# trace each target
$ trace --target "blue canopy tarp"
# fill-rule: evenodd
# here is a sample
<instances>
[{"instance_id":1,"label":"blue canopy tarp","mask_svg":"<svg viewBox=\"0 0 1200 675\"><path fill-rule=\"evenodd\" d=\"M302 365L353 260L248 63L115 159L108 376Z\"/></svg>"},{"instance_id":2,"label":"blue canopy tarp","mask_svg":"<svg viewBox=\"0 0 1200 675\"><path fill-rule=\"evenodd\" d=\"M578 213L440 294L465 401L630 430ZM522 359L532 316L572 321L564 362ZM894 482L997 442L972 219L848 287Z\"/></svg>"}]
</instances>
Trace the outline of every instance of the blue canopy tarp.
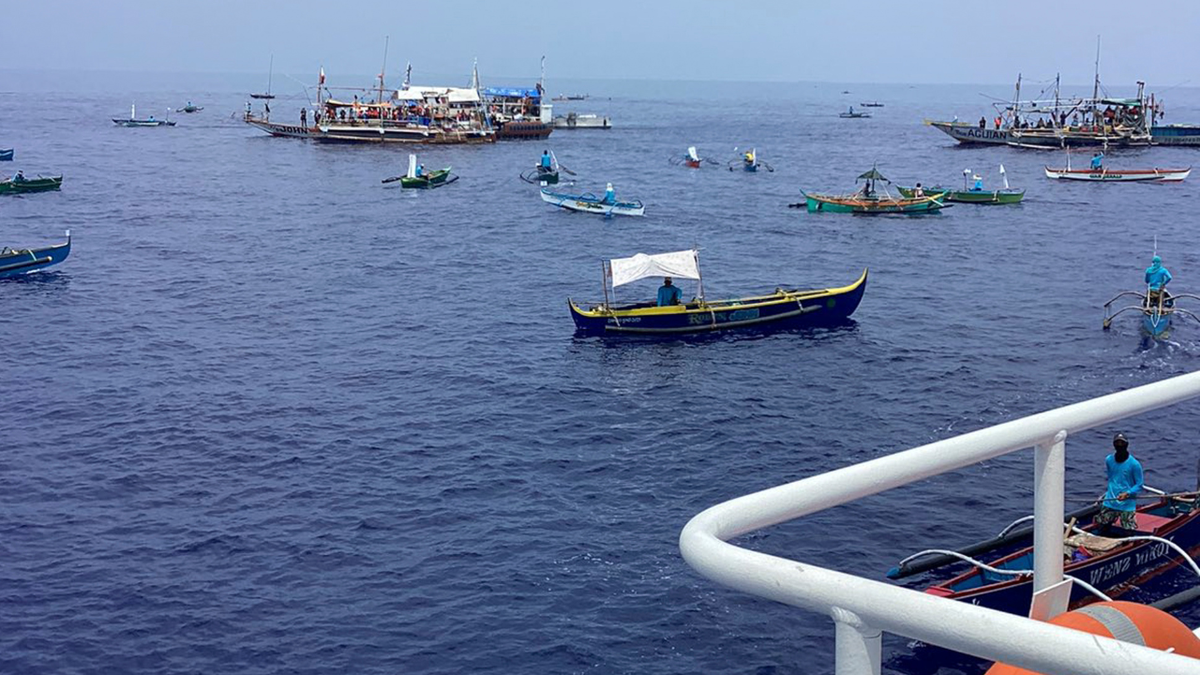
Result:
<instances>
[{"instance_id":1,"label":"blue canopy tarp","mask_svg":"<svg viewBox=\"0 0 1200 675\"><path fill-rule=\"evenodd\" d=\"M521 98L527 98L538 99L541 95L536 88L519 88L489 87L481 90L481 93L486 97Z\"/></svg>"}]
</instances>

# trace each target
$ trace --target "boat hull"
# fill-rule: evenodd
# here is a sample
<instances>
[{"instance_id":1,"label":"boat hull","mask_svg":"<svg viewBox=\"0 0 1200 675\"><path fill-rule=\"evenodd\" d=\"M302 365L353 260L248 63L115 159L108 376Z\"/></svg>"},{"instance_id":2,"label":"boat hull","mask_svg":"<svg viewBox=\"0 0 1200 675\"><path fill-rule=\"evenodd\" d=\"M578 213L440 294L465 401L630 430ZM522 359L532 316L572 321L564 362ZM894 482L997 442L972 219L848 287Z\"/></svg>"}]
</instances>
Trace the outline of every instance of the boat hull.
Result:
<instances>
[{"instance_id":1,"label":"boat hull","mask_svg":"<svg viewBox=\"0 0 1200 675\"><path fill-rule=\"evenodd\" d=\"M544 139L551 135L554 129L551 125L538 121L511 121L501 124L496 131L496 139L503 140Z\"/></svg>"},{"instance_id":2,"label":"boat hull","mask_svg":"<svg viewBox=\"0 0 1200 675\"><path fill-rule=\"evenodd\" d=\"M864 200L851 196L842 197L806 194L806 208L809 213L830 212L836 213L875 214L901 214L914 215L936 212L948 206L930 195L924 198Z\"/></svg>"},{"instance_id":3,"label":"boat hull","mask_svg":"<svg viewBox=\"0 0 1200 675\"><path fill-rule=\"evenodd\" d=\"M590 115L569 115L567 116L558 116L553 119L553 127L559 129L611 129L611 122L610 118L606 116Z\"/></svg>"},{"instance_id":4,"label":"boat hull","mask_svg":"<svg viewBox=\"0 0 1200 675\"><path fill-rule=\"evenodd\" d=\"M408 143L431 144L471 144L496 142L496 133L491 130L450 131L430 126L380 124L377 120L355 125L332 125L306 126L273 123L257 117L246 117L244 122L273 136L308 139L321 142L340 143Z\"/></svg>"},{"instance_id":5,"label":"boat hull","mask_svg":"<svg viewBox=\"0 0 1200 675\"><path fill-rule=\"evenodd\" d=\"M0 149L0 161L12 161L14 156L14 149Z\"/></svg>"},{"instance_id":6,"label":"boat hull","mask_svg":"<svg viewBox=\"0 0 1200 675\"><path fill-rule=\"evenodd\" d=\"M1139 147L1151 145L1153 141L1149 134L1112 134L1094 131L1064 131L1052 129L1029 129L1015 130L1006 128L998 129L982 127L966 123L933 121L926 120L926 124L938 129L960 143L967 144L1003 144L1015 147L1048 148L1102 146L1113 147Z\"/></svg>"},{"instance_id":7,"label":"boat hull","mask_svg":"<svg viewBox=\"0 0 1200 675\"><path fill-rule=\"evenodd\" d=\"M39 177L17 182L12 180L0 181L0 194L16 194L57 190L61 188L63 178L61 175L50 177Z\"/></svg>"},{"instance_id":8,"label":"boat hull","mask_svg":"<svg viewBox=\"0 0 1200 675\"><path fill-rule=\"evenodd\" d=\"M655 335L670 336L740 329L790 329L833 326L845 323L858 307L866 288L867 274L865 270L857 281L843 288L811 290L780 290L773 295L705 303L658 307L651 304L608 310L603 307L583 308L568 299L568 304L578 335Z\"/></svg>"},{"instance_id":9,"label":"boat hull","mask_svg":"<svg viewBox=\"0 0 1200 675\"><path fill-rule=\"evenodd\" d=\"M451 168L447 168L441 170L435 171L426 176L416 177L409 177L407 176L400 178L401 187L413 189L426 189L438 187L449 182Z\"/></svg>"},{"instance_id":10,"label":"boat hull","mask_svg":"<svg viewBox=\"0 0 1200 675\"><path fill-rule=\"evenodd\" d=\"M113 118L112 121L117 125L123 127L150 127L175 126L177 122L165 120L155 120L119 119Z\"/></svg>"},{"instance_id":11,"label":"boat hull","mask_svg":"<svg viewBox=\"0 0 1200 675\"><path fill-rule=\"evenodd\" d=\"M608 216L644 216L645 207L640 201L626 202L605 203L602 199L589 194L581 195L570 195L552 192L546 189L541 189L541 195L543 201L568 210Z\"/></svg>"},{"instance_id":12,"label":"boat hull","mask_svg":"<svg viewBox=\"0 0 1200 675\"><path fill-rule=\"evenodd\" d=\"M1010 189L989 191L954 190L938 187L924 189L925 197L935 197L940 201L947 202L981 204L1010 204L1022 202L1025 190ZM905 198L914 198L915 188L898 186L899 191Z\"/></svg>"},{"instance_id":13,"label":"boat hull","mask_svg":"<svg viewBox=\"0 0 1200 675\"><path fill-rule=\"evenodd\" d=\"M1152 127L1151 132L1151 137L1153 144L1158 145L1200 146L1200 126L1186 125L1164 125Z\"/></svg>"},{"instance_id":14,"label":"boat hull","mask_svg":"<svg viewBox=\"0 0 1200 675\"><path fill-rule=\"evenodd\" d=\"M15 251L10 249L0 250L0 279L14 278L52 266L61 262L69 256L71 244L70 231L66 233L67 239L65 243L37 249L27 249Z\"/></svg>"},{"instance_id":15,"label":"boat hull","mask_svg":"<svg viewBox=\"0 0 1200 675\"><path fill-rule=\"evenodd\" d=\"M1107 553L1096 555L1085 560L1068 563L1064 568L1064 573L1081 579L1111 596L1119 596L1129 585L1152 575L1178 557L1178 553L1161 542L1139 541L1123 545ZM955 591L953 586L979 574L973 571L928 589L929 593L1009 613L1025 615L1029 612L1032 599L1032 579L1027 576L985 584L972 589ZM1200 551L1200 510L1194 510L1189 513L1172 519L1170 524L1152 529L1154 535L1170 540L1195 557ZM1070 604L1073 609L1097 598L1078 584L1072 584ZM1008 557L1015 560L1029 554L1028 549ZM984 580L991 578L991 573L985 573ZM1150 534L1139 529L1138 534Z\"/></svg>"},{"instance_id":16,"label":"boat hull","mask_svg":"<svg viewBox=\"0 0 1200 675\"><path fill-rule=\"evenodd\" d=\"M1191 167L1176 169L1122 170L1112 170L1103 168L1099 170L1087 169L1068 169L1045 167L1045 175L1049 178L1055 179L1100 182L1179 182L1187 178L1190 173Z\"/></svg>"}]
</instances>

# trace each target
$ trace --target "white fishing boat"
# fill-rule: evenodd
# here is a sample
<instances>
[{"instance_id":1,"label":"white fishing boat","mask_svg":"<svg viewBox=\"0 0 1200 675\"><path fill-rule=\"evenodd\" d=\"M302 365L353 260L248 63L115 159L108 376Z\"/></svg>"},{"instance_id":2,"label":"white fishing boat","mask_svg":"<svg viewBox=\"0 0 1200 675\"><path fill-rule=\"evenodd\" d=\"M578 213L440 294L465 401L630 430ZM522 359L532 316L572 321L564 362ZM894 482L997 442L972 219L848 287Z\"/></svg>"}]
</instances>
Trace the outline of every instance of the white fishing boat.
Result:
<instances>
[{"instance_id":1,"label":"white fishing boat","mask_svg":"<svg viewBox=\"0 0 1200 675\"><path fill-rule=\"evenodd\" d=\"M1170 169L1158 168L1139 170L1131 170L1111 169L1104 167L1097 169L1088 168L1082 169L1044 167L1047 178L1071 180L1105 182L1130 182L1143 181L1176 182L1182 181L1187 178L1190 173L1191 167L1180 169Z\"/></svg>"},{"instance_id":2,"label":"white fishing boat","mask_svg":"<svg viewBox=\"0 0 1200 675\"><path fill-rule=\"evenodd\" d=\"M609 201L590 193L579 195L572 195L553 192L543 187L540 192L543 201L568 210L611 216L619 215L626 216L644 216L645 207L641 201L623 202L613 200Z\"/></svg>"},{"instance_id":3,"label":"white fishing boat","mask_svg":"<svg viewBox=\"0 0 1200 675\"><path fill-rule=\"evenodd\" d=\"M553 120L553 124L554 128L574 129L607 129L611 128L611 120L608 116L604 116L593 114L580 114L572 112L565 115L556 116Z\"/></svg>"}]
</instances>

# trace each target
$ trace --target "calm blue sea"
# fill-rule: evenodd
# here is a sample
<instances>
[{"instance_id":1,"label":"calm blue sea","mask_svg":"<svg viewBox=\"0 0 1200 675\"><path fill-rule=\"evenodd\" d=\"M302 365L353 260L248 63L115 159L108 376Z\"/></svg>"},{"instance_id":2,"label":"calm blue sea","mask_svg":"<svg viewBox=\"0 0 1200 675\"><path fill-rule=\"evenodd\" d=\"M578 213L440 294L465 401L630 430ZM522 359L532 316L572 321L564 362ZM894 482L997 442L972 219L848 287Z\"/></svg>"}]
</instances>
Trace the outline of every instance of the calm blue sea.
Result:
<instances>
[{"instance_id":1,"label":"calm blue sea","mask_svg":"<svg viewBox=\"0 0 1200 675\"><path fill-rule=\"evenodd\" d=\"M1196 179L1177 185L1057 184L1040 173L1062 155L1004 148L963 149L921 120L992 113L984 94L1007 97L1006 87L606 82L550 84L550 93L589 91L594 99L558 109L611 114L615 130L555 132L548 142L419 149L426 167L452 166L460 181L434 192L382 189L380 179L403 172L409 148L330 146L267 137L236 120L255 79L9 75L0 84L0 147L15 146L18 160L0 169L66 174L62 192L0 199L0 244L25 247L55 243L71 228L75 250L55 271L0 284L0 673L68 673L832 673L831 620L729 591L695 574L680 558L676 537L689 518L710 505L758 489L1200 367L1200 325L1181 325L1168 343L1143 345L1134 319L1101 331L1102 303L1137 286L1156 243L1180 290L1200 290ZM734 296L786 286L844 286L870 267L870 285L853 324L836 330L672 341L575 339L565 298L597 299L602 258L699 246L708 297ZM1032 509L1032 452L1023 452L749 537L748 546L877 578L908 553L984 539ZM956 183L967 168L997 185L999 164L1028 197L1017 207L956 206L931 218L863 218L789 210L801 191L849 191L870 166L899 182ZM1172 491L1195 485L1197 408L1190 404L1069 440L1068 494L1084 498L1100 491L1108 436L1124 430L1152 485ZM517 177L548 146L579 178L578 188L644 200L646 218L607 220L555 211ZM669 165L689 144L723 164L748 146L776 170L755 175ZM888 673L981 672L971 661L938 670L905 638L885 641ZM206 108L169 129L123 129L110 123L133 103L156 117L190 100ZM1108 153L1110 166L1192 165L1197 151L1162 148ZM1200 121L1200 89L1167 92L1168 122ZM278 76L274 116L295 119L303 99ZM870 120L839 120L839 110L871 99L885 103ZM619 289L624 298L653 298L655 282ZM1200 625L1200 604L1177 613Z\"/></svg>"}]
</instances>

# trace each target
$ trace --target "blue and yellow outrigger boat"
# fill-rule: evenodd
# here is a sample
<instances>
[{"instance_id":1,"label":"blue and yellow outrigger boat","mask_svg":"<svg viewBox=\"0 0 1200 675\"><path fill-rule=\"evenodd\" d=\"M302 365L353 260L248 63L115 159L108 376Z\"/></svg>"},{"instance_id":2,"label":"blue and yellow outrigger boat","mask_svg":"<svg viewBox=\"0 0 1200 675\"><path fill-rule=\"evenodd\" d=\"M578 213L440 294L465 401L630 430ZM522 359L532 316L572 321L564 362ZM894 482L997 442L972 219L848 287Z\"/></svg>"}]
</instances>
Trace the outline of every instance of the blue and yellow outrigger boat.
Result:
<instances>
[{"instance_id":1,"label":"blue and yellow outrigger boat","mask_svg":"<svg viewBox=\"0 0 1200 675\"><path fill-rule=\"evenodd\" d=\"M705 300L696 249L651 255L640 254L627 258L609 260L603 264L605 301L584 307L568 298L568 305L579 335L617 335L621 334L672 335L709 332L730 329L788 329L838 325L846 322L859 305L867 283L867 270L852 284L839 288L800 290L778 288L771 294L724 300ZM696 280L697 296L688 302L662 306L649 302L618 305L614 301L616 287L641 279L655 277Z\"/></svg>"},{"instance_id":2,"label":"blue and yellow outrigger boat","mask_svg":"<svg viewBox=\"0 0 1200 675\"><path fill-rule=\"evenodd\" d=\"M39 270L61 262L67 258L70 252L71 242L70 230L66 230L66 243L35 249L13 249L6 247L0 249L0 279L15 277Z\"/></svg>"}]
</instances>

